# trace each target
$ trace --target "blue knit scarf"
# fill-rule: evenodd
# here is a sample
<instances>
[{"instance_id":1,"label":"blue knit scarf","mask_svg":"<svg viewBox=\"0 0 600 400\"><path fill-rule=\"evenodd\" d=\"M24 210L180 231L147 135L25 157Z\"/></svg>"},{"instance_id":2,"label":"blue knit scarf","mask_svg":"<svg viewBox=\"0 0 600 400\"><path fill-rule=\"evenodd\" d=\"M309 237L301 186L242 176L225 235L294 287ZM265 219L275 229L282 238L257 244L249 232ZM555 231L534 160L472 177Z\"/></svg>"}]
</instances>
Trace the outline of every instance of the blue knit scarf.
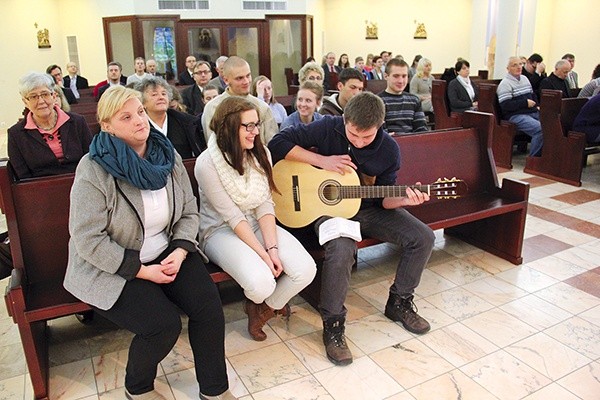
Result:
<instances>
[{"instance_id":1,"label":"blue knit scarf","mask_svg":"<svg viewBox=\"0 0 600 400\"><path fill-rule=\"evenodd\" d=\"M118 179L123 180L142 190L157 190L166 186L167 179L174 167L174 149L170 141L158 131L151 129L147 142L147 150L144 158L140 157L133 149L122 140L106 132L102 131L93 138L89 150L90 158L101 165L109 174Z\"/></svg>"}]
</instances>

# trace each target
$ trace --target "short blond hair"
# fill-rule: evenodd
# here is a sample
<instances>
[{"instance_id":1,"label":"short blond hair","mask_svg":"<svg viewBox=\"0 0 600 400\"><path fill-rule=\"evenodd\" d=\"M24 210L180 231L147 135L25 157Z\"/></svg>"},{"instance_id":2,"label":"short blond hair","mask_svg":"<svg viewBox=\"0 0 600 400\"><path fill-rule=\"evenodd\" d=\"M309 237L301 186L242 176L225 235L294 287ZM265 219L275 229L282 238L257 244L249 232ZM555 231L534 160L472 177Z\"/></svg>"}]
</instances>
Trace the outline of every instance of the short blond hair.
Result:
<instances>
[{"instance_id":1,"label":"short blond hair","mask_svg":"<svg viewBox=\"0 0 600 400\"><path fill-rule=\"evenodd\" d=\"M129 100L135 98L141 101L142 94L138 91L120 85L109 87L106 91L105 91L98 102L97 111L97 119L99 123L108 122L124 105Z\"/></svg>"}]
</instances>

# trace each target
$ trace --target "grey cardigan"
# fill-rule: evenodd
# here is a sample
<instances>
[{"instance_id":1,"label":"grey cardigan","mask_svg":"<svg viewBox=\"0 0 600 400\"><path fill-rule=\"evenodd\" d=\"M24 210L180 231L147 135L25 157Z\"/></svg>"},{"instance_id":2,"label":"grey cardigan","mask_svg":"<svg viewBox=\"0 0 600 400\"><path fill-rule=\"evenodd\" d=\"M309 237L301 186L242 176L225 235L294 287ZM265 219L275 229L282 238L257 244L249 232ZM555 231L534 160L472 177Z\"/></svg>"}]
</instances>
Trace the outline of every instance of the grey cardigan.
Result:
<instances>
[{"instance_id":1,"label":"grey cardigan","mask_svg":"<svg viewBox=\"0 0 600 400\"><path fill-rule=\"evenodd\" d=\"M85 302L104 310L110 309L118 299L127 280L133 279L141 266L139 255L144 236L144 209L140 190L127 182L115 179L87 155L81 159L77 169L70 196L69 232L71 237L69 243L69 259L64 283L64 287L76 297ZM188 175L179 155L176 155L175 167L166 184L170 212L171 216L167 233L172 246L181 247L189 251L198 251L197 237L199 226L199 218L196 199L193 194ZM208 259L202 253L205 263Z\"/></svg>"}]
</instances>

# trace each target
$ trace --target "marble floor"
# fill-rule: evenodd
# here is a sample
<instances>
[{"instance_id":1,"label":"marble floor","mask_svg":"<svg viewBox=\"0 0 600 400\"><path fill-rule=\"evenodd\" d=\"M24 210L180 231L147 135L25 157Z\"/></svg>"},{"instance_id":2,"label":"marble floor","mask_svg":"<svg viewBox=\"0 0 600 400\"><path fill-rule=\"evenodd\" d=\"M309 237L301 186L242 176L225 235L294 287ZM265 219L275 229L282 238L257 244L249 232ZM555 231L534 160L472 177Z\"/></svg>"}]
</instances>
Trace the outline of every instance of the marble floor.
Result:
<instances>
[{"instance_id":1,"label":"marble floor","mask_svg":"<svg viewBox=\"0 0 600 400\"><path fill-rule=\"evenodd\" d=\"M417 290L416 303L421 314L431 322L432 331L422 336L414 335L387 319L382 313L400 249L384 244L359 251L359 269L353 273L351 290L347 299L348 310L347 337L354 356L353 364L343 367L333 366L324 355L319 314L300 298L294 298L291 320L273 319L266 328L268 340L258 343L248 337L241 301L226 304L226 352L231 390L243 400L299 399L392 399L396 400L421 399L528 399L600 399L600 155L591 156L584 174L584 186L574 187L522 173L523 155L516 157L513 171L499 171L500 178L511 177L528 181L531 185L523 265L516 266L437 231L435 249ZM99 320L83 326L73 316L51 321L49 330L51 346L50 399L123 399L124 368L131 335ZM16 327L1 306L0 315L0 399L32 399L32 391ZM175 348L159 367L156 389L169 399L198 399L189 341L183 333Z\"/></svg>"}]
</instances>

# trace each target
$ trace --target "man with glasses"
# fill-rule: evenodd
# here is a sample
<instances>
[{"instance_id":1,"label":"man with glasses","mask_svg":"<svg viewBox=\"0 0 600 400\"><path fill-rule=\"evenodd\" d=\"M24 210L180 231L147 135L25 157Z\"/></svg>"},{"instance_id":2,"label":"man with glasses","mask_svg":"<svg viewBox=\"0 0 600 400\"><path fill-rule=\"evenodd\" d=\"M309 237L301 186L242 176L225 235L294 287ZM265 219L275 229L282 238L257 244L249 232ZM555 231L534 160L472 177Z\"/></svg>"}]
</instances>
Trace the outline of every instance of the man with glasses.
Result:
<instances>
[{"instance_id":1,"label":"man with glasses","mask_svg":"<svg viewBox=\"0 0 600 400\"><path fill-rule=\"evenodd\" d=\"M232 56L223 64L223 77L227 86L226 90L221 94L206 104L202 116L202 124L207 144L210 136L215 132L210 128L210 124L216 109L225 98L232 96L238 96L243 97L257 105L259 112L260 125L259 129L262 143L266 145L274 135L278 133L278 126L267 103L250 94L252 79L250 67L248 63L243 59L237 56Z\"/></svg>"},{"instance_id":2,"label":"man with glasses","mask_svg":"<svg viewBox=\"0 0 600 400\"><path fill-rule=\"evenodd\" d=\"M363 91L364 87L364 77L362 73L356 69L352 68L344 68L339 75L339 81L337 85L337 90L340 91L324 99L323 104L319 112L324 115L332 115L339 116L343 115L345 106L351 98Z\"/></svg>"},{"instance_id":3,"label":"man with glasses","mask_svg":"<svg viewBox=\"0 0 600 400\"><path fill-rule=\"evenodd\" d=\"M194 84L182 91L182 95L183 103L186 105L188 113L195 115L201 114L204 110L203 93L204 89L209 83L212 77L211 67L209 63L205 61L198 61L193 68L193 74Z\"/></svg>"},{"instance_id":4,"label":"man with glasses","mask_svg":"<svg viewBox=\"0 0 600 400\"><path fill-rule=\"evenodd\" d=\"M70 88L64 86L62 71L60 66L54 64L49 66L46 71L46 73L51 75L55 82L62 90L68 103L71 104L77 103L77 98Z\"/></svg>"}]
</instances>

